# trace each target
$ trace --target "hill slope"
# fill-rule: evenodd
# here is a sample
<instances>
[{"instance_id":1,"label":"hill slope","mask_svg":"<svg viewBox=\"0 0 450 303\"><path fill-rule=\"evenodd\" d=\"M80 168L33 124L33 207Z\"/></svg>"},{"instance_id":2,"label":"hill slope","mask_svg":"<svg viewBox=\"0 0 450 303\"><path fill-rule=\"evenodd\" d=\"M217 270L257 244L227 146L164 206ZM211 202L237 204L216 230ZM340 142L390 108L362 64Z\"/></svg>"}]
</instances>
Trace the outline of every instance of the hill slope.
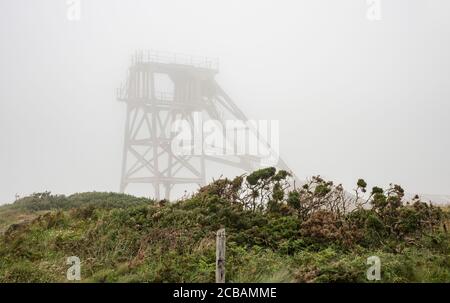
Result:
<instances>
[{"instance_id":1,"label":"hill slope","mask_svg":"<svg viewBox=\"0 0 450 303\"><path fill-rule=\"evenodd\" d=\"M82 282L213 282L215 267L215 231L224 226L227 232L226 280L231 282L366 282L367 258L374 255L381 258L382 282L450 281L450 238L441 225L448 217L448 213L443 213L443 221L432 228L401 229L403 234L389 231L389 222L381 220L382 216L372 209L345 215L346 222L352 222L351 229L347 229L340 217L328 218L333 212L323 208L303 218L293 199L297 194L284 195L276 204L277 188L270 187L271 198L260 209L242 205L242 196L232 196L247 185L257 186L261 180L272 180L258 175L246 180L218 180L190 198L176 203L157 202L127 195L108 193L87 193L70 196L53 196L49 193L37 194L23 199L11 205L0 207L0 217L4 227L24 215L27 221L9 226L0 237L0 282L66 282L66 259L70 256L80 257ZM419 215L411 207L401 206L402 214L409 213L408 222ZM323 195L324 188L311 190L317 202L318 195ZM302 205L308 202L300 199Z\"/></svg>"}]
</instances>

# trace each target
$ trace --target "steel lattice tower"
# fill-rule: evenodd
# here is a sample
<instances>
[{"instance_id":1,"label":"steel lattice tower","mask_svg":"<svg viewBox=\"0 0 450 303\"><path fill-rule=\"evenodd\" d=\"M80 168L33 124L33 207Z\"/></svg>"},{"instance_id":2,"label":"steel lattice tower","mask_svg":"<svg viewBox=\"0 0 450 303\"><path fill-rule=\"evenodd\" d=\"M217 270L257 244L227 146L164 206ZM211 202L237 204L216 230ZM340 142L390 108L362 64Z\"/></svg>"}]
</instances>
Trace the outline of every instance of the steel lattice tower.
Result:
<instances>
[{"instance_id":1,"label":"steel lattice tower","mask_svg":"<svg viewBox=\"0 0 450 303\"><path fill-rule=\"evenodd\" d=\"M225 124L225 119L229 118L247 121L246 117L215 81L215 76L218 71L218 65L216 61L205 58L148 51L138 51L133 58L126 82L117 92L117 99L126 103L126 118L121 183L119 188L123 193L129 184L136 183L147 183L153 186L155 199L159 200L164 192L164 198L169 199L172 188L178 184L193 184L204 185L206 180L205 174L207 162L212 161L223 165L236 167L246 171L250 171L260 166L258 157L246 155L230 157L222 157L200 154L182 156L173 152L171 146L173 135L171 131L171 123L176 119L183 119L190 122L191 128L195 127L194 118L194 113L200 113L205 116ZM277 167L284 169L288 168L280 158Z\"/></svg>"}]
</instances>

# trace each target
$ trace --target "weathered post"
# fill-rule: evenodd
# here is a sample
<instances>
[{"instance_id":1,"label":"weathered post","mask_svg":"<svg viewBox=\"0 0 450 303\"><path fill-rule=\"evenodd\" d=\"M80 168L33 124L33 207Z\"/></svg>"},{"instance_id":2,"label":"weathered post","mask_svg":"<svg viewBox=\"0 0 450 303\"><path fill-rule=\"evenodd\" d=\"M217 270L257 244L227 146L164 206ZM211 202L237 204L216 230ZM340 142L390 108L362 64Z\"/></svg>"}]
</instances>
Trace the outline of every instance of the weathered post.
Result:
<instances>
[{"instance_id":1,"label":"weathered post","mask_svg":"<svg viewBox=\"0 0 450 303\"><path fill-rule=\"evenodd\" d=\"M218 229L216 236L216 283L225 283L225 258L226 242L226 238L225 229L223 228L219 230Z\"/></svg>"}]
</instances>

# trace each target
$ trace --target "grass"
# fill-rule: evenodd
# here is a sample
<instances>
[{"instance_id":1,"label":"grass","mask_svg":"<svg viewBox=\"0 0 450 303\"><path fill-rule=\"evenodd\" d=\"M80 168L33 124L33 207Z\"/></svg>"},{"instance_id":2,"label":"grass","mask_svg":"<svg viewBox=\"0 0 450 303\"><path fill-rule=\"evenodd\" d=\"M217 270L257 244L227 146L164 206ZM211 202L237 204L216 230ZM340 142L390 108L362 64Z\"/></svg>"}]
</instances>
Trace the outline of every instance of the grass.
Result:
<instances>
[{"instance_id":1,"label":"grass","mask_svg":"<svg viewBox=\"0 0 450 303\"><path fill-rule=\"evenodd\" d=\"M22 199L13 204L0 207L0 222L3 233L0 237L0 282L66 282L67 256L78 256L81 260L81 276L83 282L213 282L215 273L215 231L221 227L227 227L227 249L226 278L228 282L366 282L367 257L375 255L381 258L382 282L450 282L450 236L442 230L415 236L413 244L388 238L381 242L345 244L319 241L301 236L298 218L290 214L283 215L248 211L226 202L215 196L196 196L180 202L171 204L156 203L152 200L114 193L84 193L68 196L36 195ZM446 208L447 221L449 212Z\"/></svg>"}]
</instances>

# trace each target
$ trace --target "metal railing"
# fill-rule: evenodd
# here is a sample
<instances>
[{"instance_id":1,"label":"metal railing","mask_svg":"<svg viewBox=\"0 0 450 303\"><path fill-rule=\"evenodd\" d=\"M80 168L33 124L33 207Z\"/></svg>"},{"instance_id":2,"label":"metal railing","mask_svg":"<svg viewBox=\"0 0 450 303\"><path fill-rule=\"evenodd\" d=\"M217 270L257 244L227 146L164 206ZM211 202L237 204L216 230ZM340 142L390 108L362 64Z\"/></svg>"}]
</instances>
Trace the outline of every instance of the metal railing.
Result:
<instances>
[{"instance_id":1,"label":"metal railing","mask_svg":"<svg viewBox=\"0 0 450 303\"><path fill-rule=\"evenodd\" d=\"M150 99L150 97L145 98L141 96L130 96L129 93L128 88L124 86L122 86L116 89L116 96L117 100L121 100L120 101L128 99L129 97L139 99ZM163 101L174 101L174 94L173 92L161 91L155 91L153 96L156 100Z\"/></svg>"},{"instance_id":2,"label":"metal railing","mask_svg":"<svg viewBox=\"0 0 450 303\"><path fill-rule=\"evenodd\" d=\"M148 63L153 62L157 63L172 64L187 65L199 68L209 69L213 70L218 71L219 67L219 62L218 58L211 58L200 56L196 56L184 54L167 52L158 51L152 50L138 50L132 57L132 64L141 63Z\"/></svg>"}]
</instances>

